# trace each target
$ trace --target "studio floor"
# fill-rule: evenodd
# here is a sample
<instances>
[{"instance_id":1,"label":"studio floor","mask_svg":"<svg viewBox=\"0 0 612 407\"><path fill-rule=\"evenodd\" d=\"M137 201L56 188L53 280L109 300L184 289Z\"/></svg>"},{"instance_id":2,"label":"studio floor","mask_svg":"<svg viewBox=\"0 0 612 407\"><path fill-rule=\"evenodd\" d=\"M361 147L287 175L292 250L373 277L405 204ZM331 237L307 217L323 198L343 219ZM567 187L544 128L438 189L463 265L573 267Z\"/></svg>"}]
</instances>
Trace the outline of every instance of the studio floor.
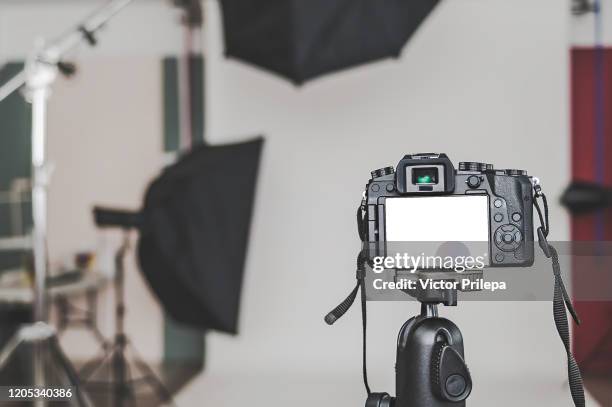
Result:
<instances>
[{"instance_id":1,"label":"studio floor","mask_svg":"<svg viewBox=\"0 0 612 407\"><path fill-rule=\"evenodd\" d=\"M324 406L364 406L365 394L359 378L356 374L346 375L323 372L307 374L288 370L272 374L264 374L246 371L233 375L208 372L197 378L176 397L177 404L183 406L219 406L235 407L248 405L253 406L276 406L311 407L315 405ZM520 406L559 407L572 405L567 384L556 379L544 377L531 377L523 373L523 377L517 376L485 375L476 383L468 402L469 407L515 407ZM599 379L597 385L600 402L596 401L591 394L587 394L587 407L612 407L611 379ZM203 405L201 400L207 400Z\"/></svg>"}]
</instances>

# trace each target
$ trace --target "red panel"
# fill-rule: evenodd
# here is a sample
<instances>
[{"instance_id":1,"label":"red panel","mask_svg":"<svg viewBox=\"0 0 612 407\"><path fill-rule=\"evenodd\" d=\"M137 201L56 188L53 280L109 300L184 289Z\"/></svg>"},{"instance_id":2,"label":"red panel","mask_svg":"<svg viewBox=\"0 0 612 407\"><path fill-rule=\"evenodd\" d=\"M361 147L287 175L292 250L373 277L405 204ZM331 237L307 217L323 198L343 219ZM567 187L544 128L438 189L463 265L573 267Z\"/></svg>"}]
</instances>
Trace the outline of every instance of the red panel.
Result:
<instances>
[{"instance_id":1,"label":"red panel","mask_svg":"<svg viewBox=\"0 0 612 407\"><path fill-rule=\"evenodd\" d=\"M572 144L572 179L600 182L612 187L612 49L604 49L604 82L602 87L604 98L603 115L605 119L602 133L604 142L597 144L596 108L596 50L592 48L576 48L571 51L571 120ZM583 323L574 333L574 353L584 372L612 373L612 302L599 302L577 301L576 306ZM572 241L587 241L598 240L598 233L603 235L603 240L612 241L612 212L608 209L604 213L576 216L572 220ZM576 259L573 263L572 279L575 293L588 288L590 271L601 276L596 270L604 268L609 271L610 278L600 283L609 286L612 292L612 269L609 264L603 264L599 261L593 260L588 263L583 260ZM598 164L604 170L598 174L597 168Z\"/></svg>"}]
</instances>

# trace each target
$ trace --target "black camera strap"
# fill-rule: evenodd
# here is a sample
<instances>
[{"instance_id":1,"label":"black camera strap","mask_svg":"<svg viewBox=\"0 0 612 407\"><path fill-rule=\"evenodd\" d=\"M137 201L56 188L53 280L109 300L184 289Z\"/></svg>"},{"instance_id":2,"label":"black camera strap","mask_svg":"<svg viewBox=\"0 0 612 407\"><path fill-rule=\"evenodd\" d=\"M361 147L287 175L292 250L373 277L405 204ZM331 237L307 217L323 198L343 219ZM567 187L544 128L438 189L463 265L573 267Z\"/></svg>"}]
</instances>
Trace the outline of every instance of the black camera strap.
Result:
<instances>
[{"instance_id":1,"label":"black camera strap","mask_svg":"<svg viewBox=\"0 0 612 407\"><path fill-rule=\"evenodd\" d=\"M570 342L570 333L567 315L567 310L571 314L574 321L577 325L580 325L580 320L572 304L561 275L558 253L554 247L547 241L547 237L550 231L549 220L549 211L546 197L542 191L541 187L537 181L534 185L534 205L537 211L540 221L540 225L537 231L539 244L545 256L551 259L553 272L555 280L553 302L553 312L556 328L566 350L568 367L568 377L570 389L575 407L585 407L585 400L582 376L578 365L571 351ZM542 211L538 199L542 201L544 211Z\"/></svg>"},{"instance_id":2,"label":"black camera strap","mask_svg":"<svg viewBox=\"0 0 612 407\"><path fill-rule=\"evenodd\" d=\"M325 316L325 321L328 325L332 325L348 311L353 304L359 291L361 295L362 327L363 336L362 341L363 361L362 359L363 380L368 397L371 393L368 381L367 372L367 305L365 287L365 279L366 271L365 267L366 261L365 251L361 250L357 258L357 265L356 276L357 282L355 287L345 300Z\"/></svg>"}]
</instances>

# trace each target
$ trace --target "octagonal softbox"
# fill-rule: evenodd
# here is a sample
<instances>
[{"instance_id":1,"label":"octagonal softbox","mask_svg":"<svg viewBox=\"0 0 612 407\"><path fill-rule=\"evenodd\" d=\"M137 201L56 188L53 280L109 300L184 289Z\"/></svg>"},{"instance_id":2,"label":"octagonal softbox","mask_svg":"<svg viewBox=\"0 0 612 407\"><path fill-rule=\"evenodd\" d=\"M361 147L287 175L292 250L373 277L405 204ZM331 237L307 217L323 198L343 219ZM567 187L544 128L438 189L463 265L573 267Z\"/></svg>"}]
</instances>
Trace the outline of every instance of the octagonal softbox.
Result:
<instances>
[{"instance_id":1,"label":"octagonal softbox","mask_svg":"<svg viewBox=\"0 0 612 407\"><path fill-rule=\"evenodd\" d=\"M397 57L406 43L439 2L439 0L221 0L224 25L226 55L277 73L299 84L321 75L368 62L389 57Z\"/></svg>"}]
</instances>

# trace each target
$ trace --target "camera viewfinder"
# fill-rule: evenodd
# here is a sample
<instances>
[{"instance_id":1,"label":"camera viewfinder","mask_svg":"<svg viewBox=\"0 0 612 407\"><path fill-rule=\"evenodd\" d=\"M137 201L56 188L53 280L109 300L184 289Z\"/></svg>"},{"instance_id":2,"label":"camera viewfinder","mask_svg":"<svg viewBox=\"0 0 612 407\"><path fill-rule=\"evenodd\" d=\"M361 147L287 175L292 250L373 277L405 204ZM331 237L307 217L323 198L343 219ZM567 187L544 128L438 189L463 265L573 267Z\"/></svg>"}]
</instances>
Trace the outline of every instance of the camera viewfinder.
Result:
<instances>
[{"instance_id":1,"label":"camera viewfinder","mask_svg":"<svg viewBox=\"0 0 612 407\"><path fill-rule=\"evenodd\" d=\"M438 168L434 167L426 167L424 168L414 168L412 172L412 183L415 185L438 185L439 179Z\"/></svg>"}]
</instances>

